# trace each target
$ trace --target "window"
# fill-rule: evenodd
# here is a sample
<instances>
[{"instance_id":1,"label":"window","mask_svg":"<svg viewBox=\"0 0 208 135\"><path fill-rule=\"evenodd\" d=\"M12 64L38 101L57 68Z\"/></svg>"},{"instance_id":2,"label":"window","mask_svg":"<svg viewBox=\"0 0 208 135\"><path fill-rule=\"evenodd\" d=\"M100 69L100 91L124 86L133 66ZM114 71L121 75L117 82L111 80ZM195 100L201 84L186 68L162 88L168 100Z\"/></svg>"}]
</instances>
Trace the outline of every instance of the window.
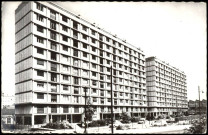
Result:
<instances>
[{"instance_id":1,"label":"window","mask_svg":"<svg viewBox=\"0 0 208 135\"><path fill-rule=\"evenodd\" d=\"M78 48L78 41L74 40L73 41L73 46L77 48Z\"/></svg>"},{"instance_id":2,"label":"window","mask_svg":"<svg viewBox=\"0 0 208 135\"><path fill-rule=\"evenodd\" d=\"M108 45L105 46L107 47L105 48L110 49L110 46Z\"/></svg>"},{"instance_id":3,"label":"window","mask_svg":"<svg viewBox=\"0 0 208 135\"><path fill-rule=\"evenodd\" d=\"M56 44L55 42L51 42L51 48L52 50L56 50L57 49Z\"/></svg>"},{"instance_id":4,"label":"window","mask_svg":"<svg viewBox=\"0 0 208 135\"><path fill-rule=\"evenodd\" d=\"M107 52L107 57L110 57L110 53Z\"/></svg>"},{"instance_id":5,"label":"window","mask_svg":"<svg viewBox=\"0 0 208 135\"><path fill-rule=\"evenodd\" d=\"M56 30L56 23L52 21L50 23L50 28Z\"/></svg>"},{"instance_id":6,"label":"window","mask_svg":"<svg viewBox=\"0 0 208 135\"><path fill-rule=\"evenodd\" d=\"M55 84L51 84L51 92L57 92L57 85Z\"/></svg>"},{"instance_id":7,"label":"window","mask_svg":"<svg viewBox=\"0 0 208 135\"><path fill-rule=\"evenodd\" d=\"M66 16L62 16L62 21L67 22L68 22L67 17Z\"/></svg>"},{"instance_id":8,"label":"window","mask_svg":"<svg viewBox=\"0 0 208 135\"><path fill-rule=\"evenodd\" d=\"M78 59L74 59L74 61L73 65L75 66L79 66L79 62Z\"/></svg>"},{"instance_id":9,"label":"window","mask_svg":"<svg viewBox=\"0 0 208 135\"><path fill-rule=\"evenodd\" d=\"M75 77L74 78L74 84L77 84L78 86L79 82L79 78Z\"/></svg>"},{"instance_id":10,"label":"window","mask_svg":"<svg viewBox=\"0 0 208 135\"><path fill-rule=\"evenodd\" d=\"M95 52L96 52L96 48L94 47L92 47L92 51Z\"/></svg>"},{"instance_id":11,"label":"window","mask_svg":"<svg viewBox=\"0 0 208 135\"><path fill-rule=\"evenodd\" d=\"M83 25L82 24L82 29L85 31L87 31L87 27Z\"/></svg>"},{"instance_id":12,"label":"window","mask_svg":"<svg viewBox=\"0 0 208 135\"><path fill-rule=\"evenodd\" d=\"M78 39L78 33L75 31L73 31L73 37L77 39Z\"/></svg>"},{"instance_id":13,"label":"window","mask_svg":"<svg viewBox=\"0 0 208 135\"><path fill-rule=\"evenodd\" d=\"M97 81L92 80L92 85L95 86L97 85Z\"/></svg>"},{"instance_id":14,"label":"window","mask_svg":"<svg viewBox=\"0 0 208 135\"><path fill-rule=\"evenodd\" d=\"M43 33L44 31L43 27L42 27L38 25L37 26L37 31Z\"/></svg>"},{"instance_id":15,"label":"window","mask_svg":"<svg viewBox=\"0 0 208 135\"><path fill-rule=\"evenodd\" d=\"M37 13L37 18L35 18L39 21L43 22L43 16L42 16L38 14Z\"/></svg>"},{"instance_id":16,"label":"window","mask_svg":"<svg viewBox=\"0 0 208 135\"><path fill-rule=\"evenodd\" d=\"M62 30L66 32L68 32L68 28L66 26L62 25Z\"/></svg>"},{"instance_id":17,"label":"window","mask_svg":"<svg viewBox=\"0 0 208 135\"><path fill-rule=\"evenodd\" d=\"M100 82L100 88L104 88L104 83Z\"/></svg>"},{"instance_id":18,"label":"window","mask_svg":"<svg viewBox=\"0 0 208 135\"><path fill-rule=\"evenodd\" d=\"M96 69L96 64L92 64L92 68Z\"/></svg>"},{"instance_id":19,"label":"window","mask_svg":"<svg viewBox=\"0 0 208 135\"><path fill-rule=\"evenodd\" d=\"M110 64L110 60L107 60L107 64Z\"/></svg>"},{"instance_id":20,"label":"window","mask_svg":"<svg viewBox=\"0 0 208 135\"><path fill-rule=\"evenodd\" d=\"M50 18L56 20L56 12L52 10L50 10Z\"/></svg>"},{"instance_id":21,"label":"window","mask_svg":"<svg viewBox=\"0 0 208 135\"><path fill-rule=\"evenodd\" d=\"M51 102L57 102L57 95L51 95ZM57 108L56 107L56 109L57 109Z\"/></svg>"},{"instance_id":22,"label":"window","mask_svg":"<svg viewBox=\"0 0 208 135\"><path fill-rule=\"evenodd\" d=\"M63 90L68 90L68 86L67 85L63 85Z\"/></svg>"},{"instance_id":23,"label":"window","mask_svg":"<svg viewBox=\"0 0 208 135\"><path fill-rule=\"evenodd\" d=\"M95 60L96 60L96 56L94 55L92 55L92 59Z\"/></svg>"},{"instance_id":24,"label":"window","mask_svg":"<svg viewBox=\"0 0 208 135\"><path fill-rule=\"evenodd\" d=\"M44 72L39 70L37 70L37 76L41 76L44 77Z\"/></svg>"},{"instance_id":25,"label":"window","mask_svg":"<svg viewBox=\"0 0 208 135\"><path fill-rule=\"evenodd\" d=\"M37 42L43 44L43 38L39 37L37 37Z\"/></svg>"},{"instance_id":26,"label":"window","mask_svg":"<svg viewBox=\"0 0 208 135\"><path fill-rule=\"evenodd\" d=\"M79 88L78 87L74 87L74 94L79 94Z\"/></svg>"},{"instance_id":27,"label":"window","mask_svg":"<svg viewBox=\"0 0 208 135\"><path fill-rule=\"evenodd\" d=\"M95 39L91 38L92 43L95 43Z\"/></svg>"},{"instance_id":28,"label":"window","mask_svg":"<svg viewBox=\"0 0 208 135\"><path fill-rule=\"evenodd\" d=\"M93 93L97 93L97 90L96 89L92 89L93 91Z\"/></svg>"},{"instance_id":29,"label":"window","mask_svg":"<svg viewBox=\"0 0 208 135\"><path fill-rule=\"evenodd\" d=\"M67 75L63 75L63 80L69 81L68 80L68 76Z\"/></svg>"},{"instance_id":30,"label":"window","mask_svg":"<svg viewBox=\"0 0 208 135\"><path fill-rule=\"evenodd\" d=\"M96 77L96 72L92 72L92 76Z\"/></svg>"},{"instance_id":31,"label":"window","mask_svg":"<svg viewBox=\"0 0 208 135\"><path fill-rule=\"evenodd\" d=\"M56 40L56 33L51 31L50 34L50 38L54 40Z\"/></svg>"},{"instance_id":32,"label":"window","mask_svg":"<svg viewBox=\"0 0 208 135\"><path fill-rule=\"evenodd\" d=\"M83 52L83 57L86 57L87 59L87 53Z\"/></svg>"},{"instance_id":33,"label":"window","mask_svg":"<svg viewBox=\"0 0 208 135\"><path fill-rule=\"evenodd\" d=\"M68 47L64 45L62 45L64 51L68 51Z\"/></svg>"},{"instance_id":34,"label":"window","mask_svg":"<svg viewBox=\"0 0 208 135\"><path fill-rule=\"evenodd\" d=\"M73 52L73 56L79 57L78 56L78 50L74 50Z\"/></svg>"},{"instance_id":35,"label":"window","mask_svg":"<svg viewBox=\"0 0 208 135\"><path fill-rule=\"evenodd\" d=\"M56 82L57 80L57 75L52 73L51 74L51 81L52 81Z\"/></svg>"},{"instance_id":36,"label":"window","mask_svg":"<svg viewBox=\"0 0 208 135\"><path fill-rule=\"evenodd\" d=\"M92 35L95 35L95 31L93 29L91 32Z\"/></svg>"},{"instance_id":37,"label":"window","mask_svg":"<svg viewBox=\"0 0 208 135\"><path fill-rule=\"evenodd\" d=\"M78 29L78 25L77 22L74 21L73 23L73 27L74 29Z\"/></svg>"},{"instance_id":38,"label":"window","mask_svg":"<svg viewBox=\"0 0 208 135\"><path fill-rule=\"evenodd\" d=\"M63 113L68 113L68 107L67 106L65 107L64 105L63 109Z\"/></svg>"},{"instance_id":39,"label":"window","mask_svg":"<svg viewBox=\"0 0 208 135\"><path fill-rule=\"evenodd\" d=\"M7 118L7 124L11 124L11 118Z\"/></svg>"},{"instance_id":40,"label":"window","mask_svg":"<svg viewBox=\"0 0 208 135\"><path fill-rule=\"evenodd\" d=\"M100 80L104 80L104 75L100 75Z\"/></svg>"},{"instance_id":41,"label":"window","mask_svg":"<svg viewBox=\"0 0 208 135\"><path fill-rule=\"evenodd\" d=\"M51 60L56 60L56 53L51 52Z\"/></svg>"},{"instance_id":42,"label":"window","mask_svg":"<svg viewBox=\"0 0 208 135\"><path fill-rule=\"evenodd\" d=\"M87 37L84 33L83 35L83 39L87 40Z\"/></svg>"},{"instance_id":43,"label":"window","mask_svg":"<svg viewBox=\"0 0 208 135\"><path fill-rule=\"evenodd\" d=\"M36 7L38 10L43 11L43 6L39 3L35 3L37 4Z\"/></svg>"},{"instance_id":44,"label":"window","mask_svg":"<svg viewBox=\"0 0 208 135\"><path fill-rule=\"evenodd\" d=\"M37 99L44 99L44 94L42 93L37 93Z\"/></svg>"},{"instance_id":45,"label":"window","mask_svg":"<svg viewBox=\"0 0 208 135\"><path fill-rule=\"evenodd\" d=\"M104 72L104 69L101 65L100 68L100 72Z\"/></svg>"},{"instance_id":46,"label":"window","mask_svg":"<svg viewBox=\"0 0 208 135\"><path fill-rule=\"evenodd\" d=\"M44 66L44 61L39 59L37 59L37 65L41 65Z\"/></svg>"},{"instance_id":47,"label":"window","mask_svg":"<svg viewBox=\"0 0 208 135\"><path fill-rule=\"evenodd\" d=\"M97 102L97 98L94 98L93 96L93 102Z\"/></svg>"},{"instance_id":48,"label":"window","mask_svg":"<svg viewBox=\"0 0 208 135\"><path fill-rule=\"evenodd\" d=\"M37 82L37 87L42 88L44 88L44 83L40 82Z\"/></svg>"},{"instance_id":49,"label":"window","mask_svg":"<svg viewBox=\"0 0 208 135\"><path fill-rule=\"evenodd\" d=\"M106 41L109 42L111 40L107 37L106 36Z\"/></svg>"},{"instance_id":50,"label":"window","mask_svg":"<svg viewBox=\"0 0 208 135\"><path fill-rule=\"evenodd\" d=\"M65 65L63 65L63 71L68 71L68 67Z\"/></svg>"},{"instance_id":51,"label":"window","mask_svg":"<svg viewBox=\"0 0 208 135\"><path fill-rule=\"evenodd\" d=\"M55 63L51 63L51 70L53 71L57 71L57 64Z\"/></svg>"},{"instance_id":52,"label":"window","mask_svg":"<svg viewBox=\"0 0 208 135\"><path fill-rule=\"evenodd\" d=\"M42 54L44 54L44 50L40 48L37 48L37 53L44 55Z\"/></svg>"},{"instance_id":53,"label":"window","mask_svg":"<svg viewBox=\"0 0 208 135\"><path fill-rule=\"evenodd\" d=\"M83 42L83 48L87 49L87 44L84 44Z\"/></svg>"}]
</instances>

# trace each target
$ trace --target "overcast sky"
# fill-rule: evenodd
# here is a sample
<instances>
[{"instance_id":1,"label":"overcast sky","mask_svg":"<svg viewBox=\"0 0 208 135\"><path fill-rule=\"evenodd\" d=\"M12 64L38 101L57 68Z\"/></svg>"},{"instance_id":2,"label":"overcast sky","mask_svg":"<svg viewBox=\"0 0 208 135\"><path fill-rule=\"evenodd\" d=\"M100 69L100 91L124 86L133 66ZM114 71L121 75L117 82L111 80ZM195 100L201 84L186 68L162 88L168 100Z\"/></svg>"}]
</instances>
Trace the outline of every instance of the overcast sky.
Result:
<instances>
[{"instance_id":1,"label":"overcast sky","mask_svg":"<svg viewBox=\"0 0 208 135\"><path fill-rule=\"evenodd\" d=\"M187 84L188 98L193 100L198 99L198 86L206 92L201 94L201 98L206 99L207 83L207 69L206 56L207 58L206 45L207 41L206 37L207 32L206 17L206 4L193 2L186 3L182 2L165 2L161 3L157 2L53 2L77 15L80 14L82 18L92 23L96 23L101 28L103 28L113 34L117 34L117 37L124 39L131 44L142 49L147 57L151 56L155 56L161 60L167 62L171 65L185 72L187 76ZM15 33L15 25L14 20L15 16L14 11L21 2L4 2L2 5L2 56L2 92L10 94L14 94L15 88Z\"/></svg>"}]
</instances>

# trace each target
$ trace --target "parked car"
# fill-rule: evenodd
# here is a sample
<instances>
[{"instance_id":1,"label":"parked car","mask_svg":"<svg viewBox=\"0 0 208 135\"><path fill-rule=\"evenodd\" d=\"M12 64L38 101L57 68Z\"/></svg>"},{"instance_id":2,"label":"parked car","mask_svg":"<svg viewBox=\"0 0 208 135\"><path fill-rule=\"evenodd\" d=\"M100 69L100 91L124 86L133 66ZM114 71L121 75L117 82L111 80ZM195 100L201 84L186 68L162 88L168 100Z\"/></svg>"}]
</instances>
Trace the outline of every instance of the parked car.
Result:
<instances>
[{"instance_id":1,"label":"parked car","mask_svg":"<svg viewBox=\"0 0 208 135\"><path fill-rule=\"evenodd\" d=\"M113 127L119 127L117 126L122 125L122 123L120 121L116 120L115 121L113 124ZM111 127L111 124L109 124L109 127Z\"/></svg>"},{"instance_id":2,"label":"parked car","mask_svg":"<svg viewBox=\"0 0 208 135\"><path fill-rule=\"evenodd\" d=\"M138 124L144 124L145 121L140 120L139 119Z\"/></svg>"},{"instance_id":3,"label":"parked car","mask_svg":"<svg viewBox=\"0 0 208 135\"><path fill-rule=\"evenodd\" d=\"M145 121L147 119L143 118L140 118L140 121Z\"/></svg>"},{"instance_id":4,"label":"parked car","mask_svg":"<svg viewBox=\"0 0 208 135\"><path fill-rule=\"evenodd\" d=\"M164 120L156 120L158 121L154 121L153 126L167 126L167 122Z\"/></svg>"}]
</instances>

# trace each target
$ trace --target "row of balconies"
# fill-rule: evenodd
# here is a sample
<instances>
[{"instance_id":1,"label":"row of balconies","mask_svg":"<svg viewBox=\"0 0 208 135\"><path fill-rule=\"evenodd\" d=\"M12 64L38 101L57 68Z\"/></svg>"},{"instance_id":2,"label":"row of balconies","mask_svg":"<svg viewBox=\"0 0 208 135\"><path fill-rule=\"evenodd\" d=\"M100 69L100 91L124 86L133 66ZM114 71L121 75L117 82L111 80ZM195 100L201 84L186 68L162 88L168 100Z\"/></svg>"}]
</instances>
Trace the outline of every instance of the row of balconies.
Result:
<instances>
[{"instance_id":1,"label":"row of balconies","mask_svg":"<svg viewBox=\"0 0 208 135\"><path fill-rule=\"evenodd\" d=\"M45 14L44 11L36 10L34 7L34 11L38 13L48 17L52 19L55 19L57 22L56 21L57 25L59 21L62 24L67 26L68 27L81 31L87 34L90 34L90 36L91 36L99 40L104 41L103 39L105 38L101 37L100 35L98 39L98 33L92 34L92 31L91 34L90 33L87 28L87 30L86 30L83 28L81 28L81 25L77 24L75 24L75 21L73 25L73 21L69 20L70 19L65 19L65 21L62 20L62 16L60 15L60 19L57 19L59 18L58 15L59 16L57 13L54 17L54 15L51 16L50 14L50 16L48 15L50 11L49 10L47 15L45 10ZM43 26L46 26L46 17L45 19L44 17L42 22ZM126 50L126 52L129 52L128 49L124 49L123 46L122 46L115 44L117 46L122 49ZM37 14L35 14L33 20L38 20L35 18L37 18ZM133 55L137 56L137 53L130 53ZM105 43L109 43L107 40ZM55 16L57 15L57 18ZM37 23L39 21L35 22ZM67 24L66 22L67 20ZM40 22L39 24L41 24ZM84 27L86 27L85 25ZM95 30L91 30L93 31Z\"/></svg>"}]
</instances>

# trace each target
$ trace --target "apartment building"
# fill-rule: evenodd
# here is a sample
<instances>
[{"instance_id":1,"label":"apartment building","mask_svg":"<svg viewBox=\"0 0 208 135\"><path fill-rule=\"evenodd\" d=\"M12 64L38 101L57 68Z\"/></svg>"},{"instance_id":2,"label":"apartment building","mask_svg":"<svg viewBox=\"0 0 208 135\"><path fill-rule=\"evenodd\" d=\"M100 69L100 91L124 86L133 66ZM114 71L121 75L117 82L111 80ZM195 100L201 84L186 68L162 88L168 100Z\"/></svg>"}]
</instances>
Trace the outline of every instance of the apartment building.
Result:
<instances>
[{"instance_id":1,"label":"apartment building","mask_svg":"<svg viewBox=\"0 0 208 135\"><path fill-rule=\"evenodd\" d=\"M148 108L148 112L153 116L157 116L163 114L169 115L172 114L183 113L187 111L188 107L187 97L186 76L184 72L180 71L174 67L169 65L169 64L162 61L155 57L149 57L147 58L146 59L146 75L147 83L146 81L147 87Z\"/></svg>"},{"instance_id":2,"label":"apartment building","mask_svg":"<svg viewBox=\"0 0 208 135\"><path fill-rule=\"evenodd\" d=\"M22 2L15 12L15 34L16 38L15 45L15 72L16 78L15 83L16 87L15 94L15 112L17 124L37 126L40 124L57 121L66 120L70 122L79 122L83 120L85 100L85 87L87 90L87 96L93 105L95 112L93 119L104 119L110 117L111 93L111 65L113 68L113 109L115 119L119 119L119 115L123 112L127 112L136 117L140 115L144 115L147 111L146 73L145 70L145 56L142 50L131 45L125 41L105 31L74 14L51 2Z\"/></svg>"}]
</instances>

